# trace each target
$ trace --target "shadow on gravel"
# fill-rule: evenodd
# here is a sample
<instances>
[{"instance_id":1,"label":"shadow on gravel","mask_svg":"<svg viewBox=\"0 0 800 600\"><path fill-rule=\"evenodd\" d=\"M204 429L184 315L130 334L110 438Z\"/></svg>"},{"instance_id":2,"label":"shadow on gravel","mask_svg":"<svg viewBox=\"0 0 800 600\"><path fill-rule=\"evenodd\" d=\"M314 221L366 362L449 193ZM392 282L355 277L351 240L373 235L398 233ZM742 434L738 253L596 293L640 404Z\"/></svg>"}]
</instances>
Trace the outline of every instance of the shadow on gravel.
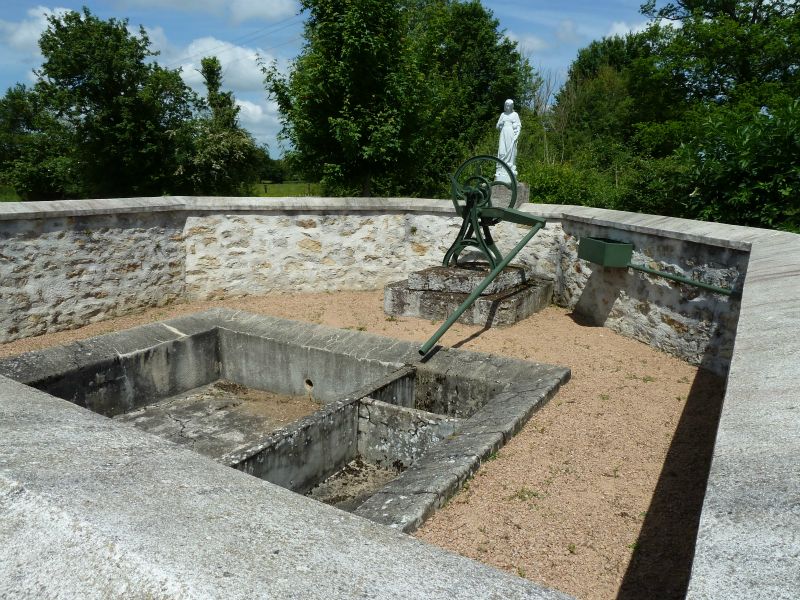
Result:
<instances>
[{"instance_id":1,"label":"shadow on gravel","mask_svg":"<svg viewBox=\"0 0 800 600\"><path fill-rule=\"evenodd\" d=\"M640 600L646 598L657 598L661 600L683 599L687 592L700 516L709 472L724 393L725 379L700 368L693 383L665 461L638 540L616 600Z\"/></svg>"}]
</instances>

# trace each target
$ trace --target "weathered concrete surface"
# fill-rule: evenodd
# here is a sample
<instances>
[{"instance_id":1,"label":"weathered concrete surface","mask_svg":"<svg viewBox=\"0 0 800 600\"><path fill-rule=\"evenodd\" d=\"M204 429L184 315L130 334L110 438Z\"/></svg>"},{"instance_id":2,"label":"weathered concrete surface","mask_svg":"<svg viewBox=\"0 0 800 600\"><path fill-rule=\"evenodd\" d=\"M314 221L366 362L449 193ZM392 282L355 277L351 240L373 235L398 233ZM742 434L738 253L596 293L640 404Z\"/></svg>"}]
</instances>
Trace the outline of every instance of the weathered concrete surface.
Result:
<instances>
[{"instance_id":1,"label":"weathered concrete surface","mask_svg":"<svg viewBox=\"0 0 800 600\"><path fill-rule=\"evenodd\" d=\"M308 335L296 337L286 336L271 323L266 326L259 318L243 320L234 318L228 320L220 329L219 340L222 364L221 371L224 378L258 389L267 389L281 393L297 395L311 393L322 402L334 401L402 367L403 363L396 360L377 360L363 354L354 355L348 344L359 344L361 331L333 333L329 329L326 338L318 339ZM284 321L288 327L299 333L308 325Z\"/></svg>"},{"instance_id":2,"label":"weathered concrete surface","mask_svg":"<svg viewBox=\"0 0 800 600\"><path fill-rule=\"evenodd\" d=\"M373 399L367 398L359 401L358 442L358 452L365 460L384 466L392 466L398 469L406 468L426 453L429 449L455 433L461 420L414 409L390 404Z\"/></svg>"},{"instance_id":3,"label":"weathered concrete surface","mask_svg":"<svg viewBox=\"0 0 800 600\"><path fill-rule=\"evenodd\" d=\"M788 600L800 597L800 412L800 346L797 335L800 309L800 235L742 231L742 238L753 242L730 372L699 529L688 599L693 600L723 598L757 600Z\"/></svg>"},{"instance_id":4,"label":"weathered concrete surface","mask_svg":"<svg viewBox=\"0 0 800 600\"><path fill-rule=\"evenodd\" d=\"M220 461L248 474L302 494L307 492L319 483L340 470L358 455L358 401L336 401L328 404L314 414L294 422L255 443L225 455Z\"/></svg>"},{"instance_id":5,"label":"weathered concrete surface","mask_svg":"<svg viewBox=\"0 0 800 600\"><path fill-rule=\"evenodd\" d=\"M479 296L469 308L459 317L458 322L485 327L511 325L549 306L552 296L552 281L538 280L533 282L522 284L494 294ZM409 289L407 279L384 286L384 310L388 315L422 318L437 321L445 320L451 314L467 299L469 293L419 290Z\"/></svg>"},{"instance_id":6,"label":"weathered concrete surface","mask_svg":"<svg viewBox=\"0 0 800 600\"><path fill-rule=\"evenodd\" d=\"M568 370L472 352L464 354L450 352L434 354L433 360L440 359L440 364L420 366L417 373L420 388L435 389L442 398L435 403L435 412L465 416L452 434L433 446L404 472L358 508L355 513L404 532L414 531L438 508L444 504L479 467L481 463L511 439L537 409L556 393L561 384L567 381L570 374ZM474 395L477 381L482 381L487 400L482 404L474 404L468 400L453 401L451 390L462 390L467 397ZM458 379L441 377L449 368L463 375ZM418 406L423 406L427 395L424 391L418 395ZM475 380L471 387L468 383L469 379Z\"/></svg>"},{"instance_id":7,"label":"weathered concrete surface","mask_svg":"<svg viewBox=\"0 0 800 600\"><path fill-rule=\"evenodd\" d=\"M81 359L69 362L69 346L54 355L63 362L45 360L52 352L35 352L0 362L0 369L30 381L65 390L105 379L104 366L114 374L116 400L106 388L104 411L113 415L126 407L129 390L138 388L138 380L159 380L163 396L148 394L138 402L147 406L118 418L202 453L216 461L303 494L359 457L397 469L420 463L401 488L383 490L383 498L393 493L404 495L409 484L425 486L426 494L418 494L414 513L428 514L455 493L467 474L475 471L484 457L504 443L569 376L569 369L462 351L442 350L423 363L408 364L419 360L415 344L362 333L220 309L216 309L80 342ZM237 387L244 383L287 394L302 386L326 403L313 413L275 428L259 411L240 411L241 400L178 388L172 376L155 365L153 374L141 372L142 357L179 342L183 351L193 348L203 356L181 355L189 364L206 366L208 378L221 373ZM384 510L376 518L408 531L420 524L416 517ZM457 437L446 460L428 459L429 449ZM119 374L118 362L125 360L137 367ZM108 348L125 347L125 354L107 358ZM204 340L204 345L193 345L187 330ZM175 335L176 341L157 338L163 330ZM456 450L459 472L450 472ZM66 399L82 398L81 393L65 394ZM492 438L492 448L485 447L486 435ZM310 385L312 376L320 385Z\"/></svg>"},{"instance_id":8,"label":"weathered concrete surface","mask_svg":"<svg viewBox=\"0 0 800 600\"><path fill-rule=\"evenodd\" d=\"M391 466L386 467L366 461L358 457L348 463L339 471L313 488L306 496L348 512L352 512L367 499L392 480L397 477L399 470Z\"/></svg>"},{"instance_id":9,"label":"weathered concrete surface","mask_svg":"<svg viewBox=\"0 0 800 600\"><path fill-rule=\"evenodd\" d=\"M460 264L455 267L436 266L411 273L408 277L408 288L417 291L437 291L471 293L492 270L488 263L473 263ZM532 273L524 267L517 265L510 265L499 273L495 279L485 288L481 295L492 295L531 281L533 277Z\"/></svg>"},{"instance_id":10,"label":"weathered concrete surface","mask_svg":"<svg viewBox=\"0 0 800 600\"><path fill-rule=\"evenodd\" d=\"M142 430L166 439L213 459L217 459L260 442L267 436L297 420L312 414L320 408L320 404L308 396L292 396L248 388L230 381L220 380L211 384L189 390L116 417L117 422L130 424Z\"/></svg>"},{"instance_id":11,"label":"weathered concrete surface","mask_svg":"<svg viewBox=\"0 0 800 600\"><path fill-rule=\"evenodd\" d=\"M0 359L0 374L37 388L109 417L121 414L184 391L205 385L220 378L220 363L215 324L201 316L187 316L164 323L145 325L129 331L111 333L88 340L28 353L19 356Z\"/></svg>"},{"instance_id":12,"label":"weathered concrete surface","mask_svg":"<svg viewBox=\"0 0 800 600\"><path fill-rule=\"evenodd\" d=\"M444 320L460 306L492 270L487 263L465 263L456 267L433 267L411 273L407 279L384 286L384 310L388 315L407 316L436 320ZM517 265L511 265L499 273L478 298L459 318L459 322L487 327L513 324L543 309L551 303L553 292L553 282L534 277L527 268Z\"/></svg>"},{"instance_id":13,"label":"weathered concrete surface","mask_svg":"<svg viewBox=\"0 0 800 600\"><path fill-rule=\"evenodd\" d=\"M199 455L0 376L0 596L7 598L259 598L512 598L555 599L568 597L464 558L440 550L376 524L329 507L214 462Z\"/></svg>"}]
</instances>

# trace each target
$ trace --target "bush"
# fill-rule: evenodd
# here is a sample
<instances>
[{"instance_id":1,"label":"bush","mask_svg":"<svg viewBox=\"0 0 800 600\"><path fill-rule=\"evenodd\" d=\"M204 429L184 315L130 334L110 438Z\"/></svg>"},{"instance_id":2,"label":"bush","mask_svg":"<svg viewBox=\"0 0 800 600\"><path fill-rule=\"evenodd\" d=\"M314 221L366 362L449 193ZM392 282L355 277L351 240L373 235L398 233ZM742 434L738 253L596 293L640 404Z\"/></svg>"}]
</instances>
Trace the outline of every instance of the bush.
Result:
<instances>
[{"instance_id":1,"label":"bush","mask_svg":"<svg viewBox=\"0 0 800 600\"><path fill-rule=\"evenodd\" d=\"M693 218L767 228L800 231L800 100L785 99L759 112L742 115L722 107L710 111L699 132L692 141L678 152L678 157L688 165L688 180L692 190L688 195L687 214Z\"/></svg>"}]
</instances>

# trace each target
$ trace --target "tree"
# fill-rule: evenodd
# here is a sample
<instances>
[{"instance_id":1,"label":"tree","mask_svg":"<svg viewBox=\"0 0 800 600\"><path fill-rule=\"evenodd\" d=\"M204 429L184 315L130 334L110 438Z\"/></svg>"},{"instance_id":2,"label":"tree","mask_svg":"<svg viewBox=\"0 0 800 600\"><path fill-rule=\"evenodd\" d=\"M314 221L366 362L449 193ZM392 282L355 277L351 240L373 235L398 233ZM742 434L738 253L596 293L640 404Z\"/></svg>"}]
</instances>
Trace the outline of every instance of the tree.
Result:
<instances>
[{"instance_id":1,"label":"tree","mask_svg":"<svg viewBox=\"0 0 800 600\"><path fill-rule=\"evenodd\" d=\"M796 2L752 0L681 0L656 7L655 1L642 6L643 13L654 19L645 31L620 38L604 38L581 50L570 68L568 81L557 96L557 103L549 117L556 147L561 146L564 165L544 164L532 194L541 191L564 202L560 189L575 189L575 182L588 181L572 201L600 206L784 229L797 229L799 212L797 163L800 156L797 133L800 24Z\"/></svg>"},{"instance_id":2,"label":"tree","mask_svg":"<svg viewBox=\"0 0 800 600\"><path fill-rule=\"evenodd\" d=\"M185 157L177 167L176 174L185 180L192 193L206 195L228 195L238 193L257 178L258 167L262 157L251 135L239 126L238 119L239 108L236 104L232 93L221 91L222 81L221 65L217 57L206 57L201 60L201 71L207 90L203 114L193 122L191 138L187 140L188 148Z\"/></svg>"},{"instance_id":3,"label":"tree","mask_svg":"<svg viewBox=\"0 0 800 600\"><path fill-rule=\"evenodd\" d=\"M799 90L800 74L797 63L797 55L800 44L800 19L796 2L783 0L681 0L656 8L655 0L651 0L642 6L642 10L647 16L680 22L680 28L671 28L672 36L651 36L654 52L660 57L662 69L669 72L673 81L680 85L688 98L699 100L720 100L735 99L739 91L745 90L756 102L766 102L771 98L775 89L789 89L797 97Z\"/></svg>"},{"instance_id":4,"label":"tree","mask_svg":"<svg viewBox=\"0 0 800 600\"><path fill-rule=\"evenodd\" d=\"M136 35L129 32L126 21L100 20L84 8L83 13L67 12L62 17L50 16L48 28L40 38L40 47L45 60L37 74L36 93L42 98L45 109L59 119L73 132L75 162L88 197L112 197L129 194L159 194L168 189L177 166L176 144L182 128L192 116L194 95L183 82L178 71L164 69L147 59L155 54L149 50L149 40L142 27Z\"/></svg>"},{"instance_id":5,"label":"tree","mask_svg":"<svg viewBox=\"0 0 800 600\"><path fill-rule=\"evenodd\" d=\"M280 75L274 65L266 70L268 90L277 99L283 122L283 136L293 144L289 159L309 177L321 178L328 192L341 193L426 195L439 193L447 187L446 173L453 171L492 127L505 99L511 97L524 104L533 98L534 78L529 64L516 52L516 46L497 30L498 22L477 1L461 2L450 0L303 0L302 7L310 13L305 26L306 43L287 78Z\"/></svg>"},{"instance_id":6,"label":"tree","mask_svg":"<svg viewBox=\"0 0 800 600\"><path fill-rule=\"evenodd\" d=\"M252 138L238 126L236 106L232 94L221 90L221 68L216 58L203 59L203 73L209 93L204 102L183 83L179 71L162 68L151 59L155 56L144 29L131 33L126 21L99 19L86 10L49 17L48 27L39 40L44 60L32 89L21 85L10 89L0 101L0 174L24 199L51 199L69 197L112 197L174 193L233 193L255 176L256 148Z\"/></svg>"},{"instance_id":7,"label":"tree","mask_svg":"<svg viewBox=\"0 0 800 600\"><path fill-rule=\"evenodd\" d=\"M341 194L356 193L366 195L396 189L399 180L410 168L412 135L416 124L416 71L404 58L406 50L399 8L396 3L383 0L301 0L301 7L309 13L305 26L305 45L287 78L279 75L274 65L264 69L269 89L278 103L283 123L283 136L291 142L293 149L289 154L290 161L310 178L320 179L328 191Z\"/></svg>"},{"instance_id":8,"label":"tree","mask_svg":"<svg viewBox=\"0 0 800 600\"><path fill-rule=\"evenodd\" d=\"M12 186L22 198L47 200L68 197L79 197L84 195L78 172L78 163L74 154L74 133L54 113L43 106L42 99L38 93L18 83L0 100L0 174L2 179Z\"/></svg>"},{"instance_id":9,"label":"tree","mask_svg":"<svg viewBox=\"0 0 800 600\"><path fill-rule=\"evenodd\" d=\"M497 143L494 125L506 99L514 99L518 110L533 104L536 92L543 80L535 75L528 60L519 53L516 43L509 40L499 28L499 23L479 1L423 0L407 1L406 10L409 15L408 36L411 46L411 56L424 78L419 87L424 94L422 127L418 136L415 153L420 159L416 171L420 192L446 192L449 187L445 174L453 172L464 159L473 154L488 135ZM526 127L534 125L528 120Z\"/></svg>"}]
</instances>

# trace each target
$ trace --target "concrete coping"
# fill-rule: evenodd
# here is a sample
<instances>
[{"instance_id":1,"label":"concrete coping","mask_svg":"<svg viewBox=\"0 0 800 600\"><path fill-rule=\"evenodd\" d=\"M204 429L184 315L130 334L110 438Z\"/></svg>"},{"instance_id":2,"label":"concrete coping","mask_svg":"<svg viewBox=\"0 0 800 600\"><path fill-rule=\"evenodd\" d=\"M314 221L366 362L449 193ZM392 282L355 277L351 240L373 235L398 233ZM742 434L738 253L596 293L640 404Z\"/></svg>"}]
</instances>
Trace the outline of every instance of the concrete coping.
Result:
<instances>
[{"instance_id":1,"label":"concrete coping","mask_svg":"<svg viewBox=\"0 0 800 600\"><path fill-rule=\"evenodd\" d=\"M12 202L0 203L0 220L40 219L149 212L216 212L293 213L362 213L382 212L419 213L453 217L454 211L450 199L330 197L283 197L277 198L241 197L164 196L134 198L73 200L41 202ZM592 224L622 231L629 231L747 251L754 240L782 233L761 229L626 212L572 205L532 204L521 205L520 210L551 220L565 220Z\"/></svg>"}]
</instances>

